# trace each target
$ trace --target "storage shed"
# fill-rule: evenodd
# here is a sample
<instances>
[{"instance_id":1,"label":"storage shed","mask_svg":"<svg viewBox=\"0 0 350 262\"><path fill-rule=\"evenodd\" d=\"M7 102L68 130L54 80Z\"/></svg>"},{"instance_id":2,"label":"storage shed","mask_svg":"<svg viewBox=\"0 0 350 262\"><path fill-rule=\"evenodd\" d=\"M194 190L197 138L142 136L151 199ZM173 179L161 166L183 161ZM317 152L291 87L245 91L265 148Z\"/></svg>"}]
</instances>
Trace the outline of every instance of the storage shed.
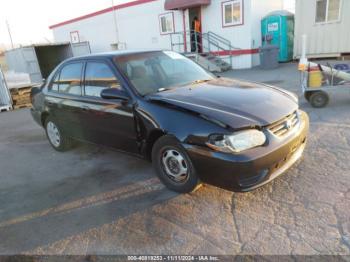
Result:
<instances>
[{"instance_id":1,"label":"storage shed","mask_svg":"<svg viewBox=\"0 0 350 262\"><path fill-rule=\"evenodd\" d=\"M47 78L54 68L60 63L66 59L71 57L76 56L82 55L90 52L89 44L85 42L74 45L69 43L51 44L35 45L17 48L5 52L5 56L6 60L9 70L14 71L18 73L25 73L29 74L31 83L41 83L43 79Z\"/></svg>"},{"instance_id":2,"label":"storage shed","mask_svg":"<svg viewBox=\"0 0 350 262\"><path fill-rule=\"evenodd\" d=\"M294 57L298 59L301 55L301 49L302 35L307 34L307 48L306 52L308 57L312 58L333 57L337 57L346 54L350 54L350 0L296 0L295 27L294 50Z\"/></svg>"}]
</instances>

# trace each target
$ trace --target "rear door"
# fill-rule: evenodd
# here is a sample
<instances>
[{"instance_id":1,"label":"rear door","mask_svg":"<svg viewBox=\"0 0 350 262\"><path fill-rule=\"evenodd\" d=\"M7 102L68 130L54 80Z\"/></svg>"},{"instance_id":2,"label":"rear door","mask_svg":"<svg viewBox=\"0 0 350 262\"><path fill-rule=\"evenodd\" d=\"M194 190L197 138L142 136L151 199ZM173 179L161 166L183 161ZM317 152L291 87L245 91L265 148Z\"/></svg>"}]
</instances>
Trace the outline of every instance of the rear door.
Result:
<instances>
[{"instance_id":1,"label":"rear door","mask_svg":"<svg viewBox=\"0 0 350 262\"><path fill-rule=\"evenodd\" d=\"M85 135L80 117L81 109L83 105L81 100L82 98L82 78L84 66L84 62L73 62L63 66L56 74L52 82L49 87L49 92L46 98L46 104L49 109L51 115L59 122L60 126L68 136L80 139L84 139Z\"/></svg>"},{"instance_id":2,"label":"rear door","mask_svg":"<svg viewBox=\"0 0 350 262\"><path fill-rule=\"evenodd\" d=\"M114 88L123 89L113 65L108 60L91 60L86 63L84 82L84 105L86 110L83 113L82 118L89 136L89 140L95 143L111 147L128 152L137 153L138 149L136 139L135 122L134 120L133 105L131 100L126 102L118 99L112 100L103 100L100 95L103 89Z\"/></svg>"}]
</instances>

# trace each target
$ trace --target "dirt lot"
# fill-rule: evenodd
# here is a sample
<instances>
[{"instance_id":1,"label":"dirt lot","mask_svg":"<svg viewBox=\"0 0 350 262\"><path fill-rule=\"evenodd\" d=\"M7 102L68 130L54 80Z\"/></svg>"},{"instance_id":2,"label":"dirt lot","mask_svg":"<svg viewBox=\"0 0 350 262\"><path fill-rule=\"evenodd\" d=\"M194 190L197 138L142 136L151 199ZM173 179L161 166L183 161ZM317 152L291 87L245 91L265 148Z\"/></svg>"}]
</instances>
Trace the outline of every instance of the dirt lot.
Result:
<instances>
[{"instance_id":1,"label":"dirt lot","mask_svg":"<svg viewBox=\"0 0 350 262\"><path fill-rule=\"evenodd\" d=\"M328 108L314 110L301 98L301 107L309 113L311 118L311 130L309 142L302 162L284 175L264 187L249 193L233 193L209 186L205 186L193 194L179 195L166 190L154 175L150 164L139 159L93 146L82 146L64 154L56 153L49 145L42 130L32 120L27 109L0 114L0 254L26 253L31 254L231 254L350 254L350 94L334 97ZM301 93L298 87L298 75L295 69L296 65L285 64L277 71L247 70L230 72L225 75L264 81Z\"/></svg>"}]
</instances>

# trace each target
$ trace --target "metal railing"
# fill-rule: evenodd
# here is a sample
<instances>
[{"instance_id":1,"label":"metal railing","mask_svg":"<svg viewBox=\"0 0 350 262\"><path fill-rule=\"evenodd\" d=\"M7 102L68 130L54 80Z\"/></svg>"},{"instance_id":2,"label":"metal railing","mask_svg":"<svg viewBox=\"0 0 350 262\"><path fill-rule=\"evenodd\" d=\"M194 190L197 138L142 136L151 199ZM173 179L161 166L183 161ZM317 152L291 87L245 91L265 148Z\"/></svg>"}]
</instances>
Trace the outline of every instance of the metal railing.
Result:
<instances>
[{"instance_id":1,"label":"metal railing","mask_svg":"<svg viewBox=\"0 0 350 262\"><path fill-rule=\"evenodd\" d=\"M229 40L224 38L216 33L210 31L206 33L201 33L190 30L188 31L183 31L177 32L170 34L171 50L176 51L183 53L189 53L208 54L223 58L223 59L228 58L231 66L232 66L232 59L233 55L230 51L227 55L221 55L222 51L227 51L238 50L241 48L234 47ZM177 48L177 50L174 49Z\"/></svg>"}]
</instances>

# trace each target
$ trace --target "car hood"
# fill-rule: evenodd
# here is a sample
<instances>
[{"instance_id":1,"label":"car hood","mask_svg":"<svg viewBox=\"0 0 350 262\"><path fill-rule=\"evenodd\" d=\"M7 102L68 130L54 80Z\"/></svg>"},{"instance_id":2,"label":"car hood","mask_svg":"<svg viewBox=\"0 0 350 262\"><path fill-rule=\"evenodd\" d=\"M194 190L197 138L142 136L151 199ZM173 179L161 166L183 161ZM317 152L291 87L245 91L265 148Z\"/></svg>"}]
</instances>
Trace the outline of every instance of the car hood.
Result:
<instances>
[{"instance_id":1,"label":"car hood","mask_svg":"<svg viewBox=\"0 0 350 262\"><path fill-rule=\"evenodd\" d=\"M218 121L235 129L258 126L265 126L275 122L292 113L298 109L297 99L290 93L275 87L243 81L220 78L204 83L181 87L151 95L148 97L151 101L155 101L178 107L201 115L208 119Z\"/></svg>"}]
</instances>

